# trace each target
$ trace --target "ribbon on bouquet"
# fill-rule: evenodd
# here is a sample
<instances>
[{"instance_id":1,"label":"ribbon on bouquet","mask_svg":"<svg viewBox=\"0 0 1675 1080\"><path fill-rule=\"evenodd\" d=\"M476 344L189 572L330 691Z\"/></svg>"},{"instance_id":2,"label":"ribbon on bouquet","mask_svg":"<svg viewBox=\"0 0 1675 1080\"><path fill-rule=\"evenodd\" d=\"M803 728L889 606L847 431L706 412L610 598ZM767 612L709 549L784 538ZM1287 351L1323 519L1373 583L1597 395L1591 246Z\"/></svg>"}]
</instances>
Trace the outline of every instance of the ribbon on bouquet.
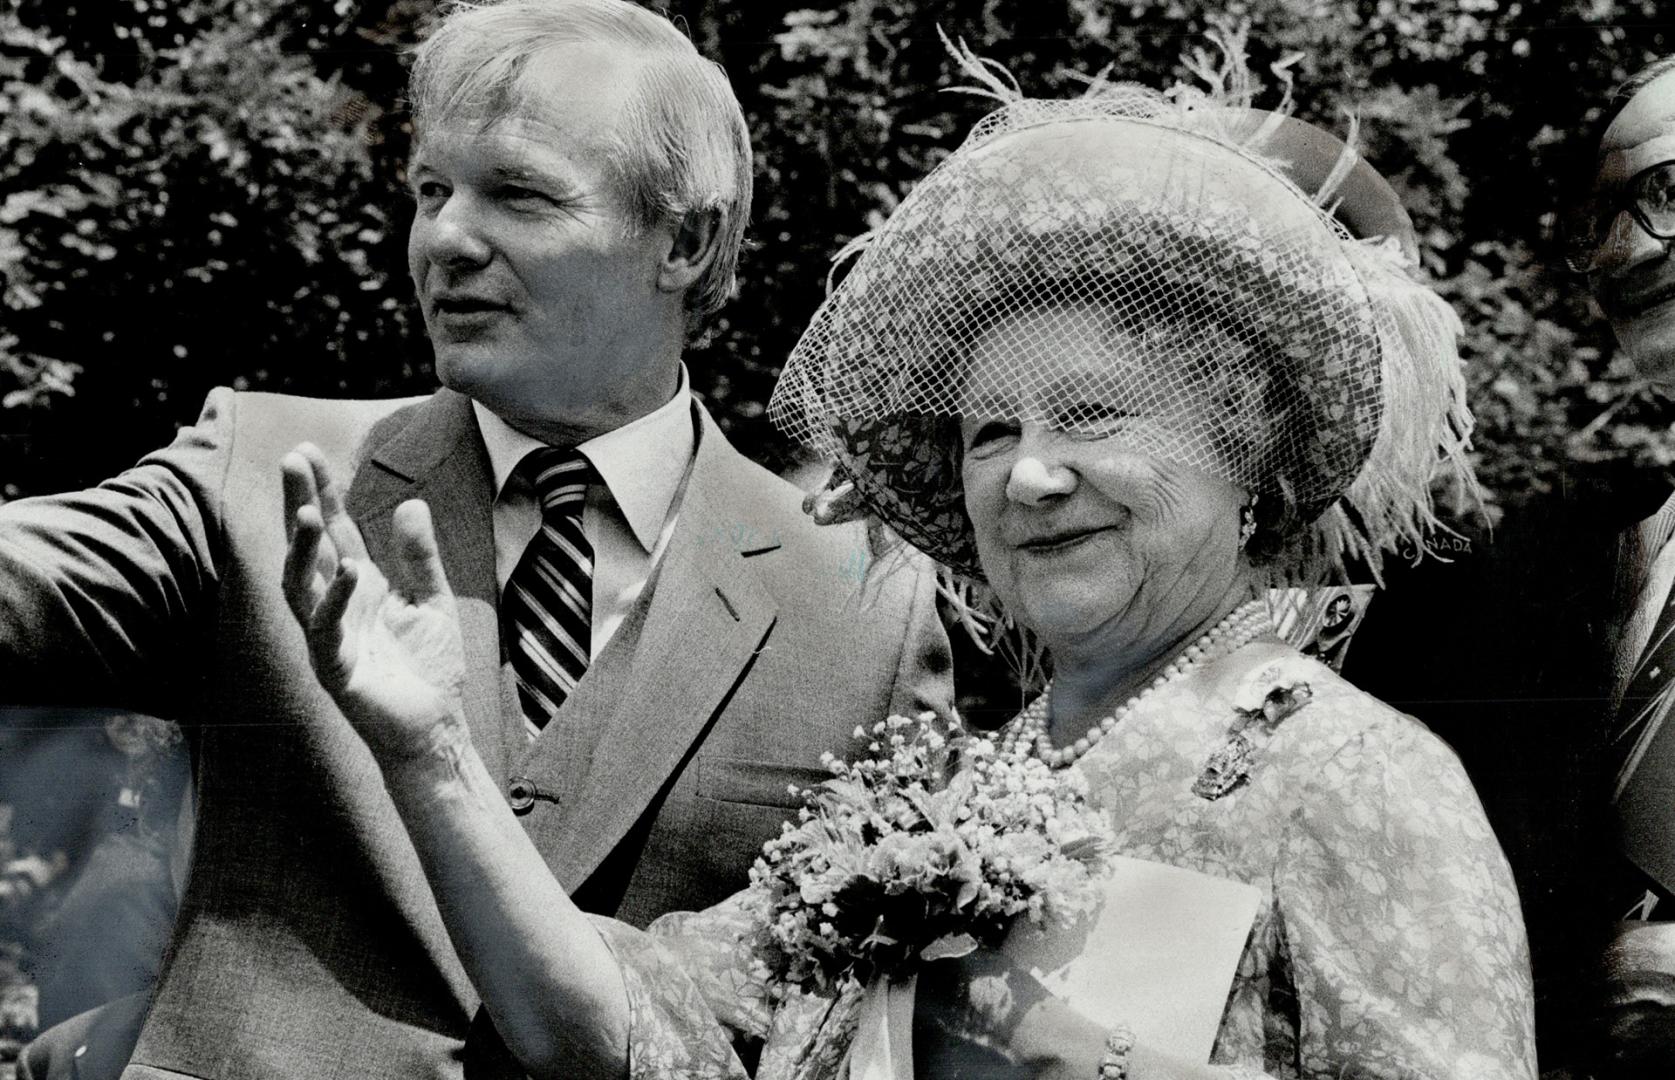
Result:
<instances>
[{"instance_id":1,"label":"ribbon on bouquet","mask_svg":"<svg viewBox=\"0 0 1675 1080\"><path fill-rule=\"evenodd\" d=\"M878 977L868 986L861 1004L861 1010L845 1073L846 1080L913 1080L912 1034L916 983L916 976L897 980Z\"/></svg>"}]
</instances>

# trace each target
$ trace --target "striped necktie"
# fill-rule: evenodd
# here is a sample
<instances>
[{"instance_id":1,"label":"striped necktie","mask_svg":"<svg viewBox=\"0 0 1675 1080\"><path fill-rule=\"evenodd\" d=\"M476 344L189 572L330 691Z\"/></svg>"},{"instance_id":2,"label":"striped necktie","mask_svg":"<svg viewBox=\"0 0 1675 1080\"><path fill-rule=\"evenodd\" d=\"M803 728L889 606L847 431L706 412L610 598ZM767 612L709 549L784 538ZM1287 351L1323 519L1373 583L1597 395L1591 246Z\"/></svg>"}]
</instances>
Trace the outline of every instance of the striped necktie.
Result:
<instances>
[{"instance_id":1,"label":"striped necktie","mask_svg":"<svg viewBox=\"0 0 1675 1080\"><path fill-rule=\"evenodd\" d=\"M507 583L502 605L503 634L516 678L527 734L534 739L578 684L590 660L593 551L582 530L582 514L588 487L597 477L590 463L578 451L543 448L530 452L518 467L534 486L542 515L541 527L529 543Z\"/></svg>"}]
</instances>

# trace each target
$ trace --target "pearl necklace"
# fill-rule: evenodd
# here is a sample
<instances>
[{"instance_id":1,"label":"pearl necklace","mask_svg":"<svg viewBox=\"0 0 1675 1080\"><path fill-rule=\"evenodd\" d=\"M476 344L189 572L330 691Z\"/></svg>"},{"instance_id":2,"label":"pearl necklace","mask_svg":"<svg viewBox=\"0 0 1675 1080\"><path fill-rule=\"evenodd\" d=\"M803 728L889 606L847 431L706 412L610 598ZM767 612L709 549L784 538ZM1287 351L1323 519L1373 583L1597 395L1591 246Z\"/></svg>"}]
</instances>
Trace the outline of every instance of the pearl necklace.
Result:
<instances>
[{"instance_id":1,"label":"pearl necklace","mask_svg":"<svg viewBox=\"0 0 1675 1080\"><path fill-rule=\"evenodd\" d=\"M1009 726L999 746L1003 754L1012 754L1033 752L1051 768L1068 766L1084 755L1143 701L1158 690L1206 662L1234 652L1261 634L1273 631L1266 599L1252 599L1234 610L1167 664L1156 678L1111 714L1101 719L1070 745L1055 749L1047 730L1051 682L1019 715Z\"/></svg>"}]
</instances>

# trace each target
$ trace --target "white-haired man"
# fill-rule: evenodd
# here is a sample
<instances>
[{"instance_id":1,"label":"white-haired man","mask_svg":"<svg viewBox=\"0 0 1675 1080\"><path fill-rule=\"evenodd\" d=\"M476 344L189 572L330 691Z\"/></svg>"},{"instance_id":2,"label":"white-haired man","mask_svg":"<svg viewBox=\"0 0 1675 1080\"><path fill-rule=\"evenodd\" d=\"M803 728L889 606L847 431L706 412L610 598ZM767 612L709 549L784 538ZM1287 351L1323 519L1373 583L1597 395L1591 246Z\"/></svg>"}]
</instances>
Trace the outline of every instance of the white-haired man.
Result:
<instances>
[{"instance_id":1,"label":"white-haired man","mask_svg":"<svg viewBox=\"0 0 1675 1080\"><path fill-rule=\"evenodd\" d=\"M860 598L852 570L861 533L805 525L798 492L738 456L690 394L680 356L689 331L728 296L749 207L751 164L746 122L723 74L663 18L622 0L509 0L455 7L418 52L413 85L416 127L410 265L444 388L425 400L329 402L218 391L175 443L97 489L0 508L0 653L6 698L78 698L139 706L186 721L198 771L199 815L194 861L170 951L135 1043L124 1077L413 1077L458 1075L476 1002L371 758L316 684L281 592L286 537L279 516L316 506L338 553L362 544L382 562L396 506L413 498L429 503L465 633L467 711L474 741L557 876L584 906L640 923L672 907L701 907L741 886L754 851L787 814L788 784L817 778L821 752L841 748L857 719L948 704L949 665L928 576L915 568L878 578ZM92 1020L46 1038L28 1058L35 1076L115 1072L128 1048Z\"/></svg>"}]
</instances>

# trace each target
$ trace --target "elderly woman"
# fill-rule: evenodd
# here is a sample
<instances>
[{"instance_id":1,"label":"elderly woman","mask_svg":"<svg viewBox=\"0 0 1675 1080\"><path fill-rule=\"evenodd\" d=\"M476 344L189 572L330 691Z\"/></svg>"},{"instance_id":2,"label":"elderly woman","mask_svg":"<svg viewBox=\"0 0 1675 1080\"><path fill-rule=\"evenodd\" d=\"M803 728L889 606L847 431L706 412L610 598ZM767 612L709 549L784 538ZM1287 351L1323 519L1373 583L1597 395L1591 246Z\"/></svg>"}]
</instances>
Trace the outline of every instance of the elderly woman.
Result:
<instances>
[{"instance_id":1,"label":"elderly woman","mask_svg":"<svg viewBox=\"0 0 1675 1080\"><path fill-rule=\"evenodd\" d=\"M863 510L995 600L1046 648L1053 681L1002 734L1005 745L1083 774L1125 857L1243 887L1252 898L1211 1009L1213 1040L1192 1056L1145 1024L1089 1015L1033 983L1028 956L985 950L930 966L920 980L915 1055L922 1073L955 1076L998 1067L1051 1077L1525 1078L1534 1076L1530 976L1520 911L1506 864L1458 760L1419 724L1361 693L1275 636L1262 598L1273 581L1311 581L1343 560L1417 544L1434 524L1428 489L1439 467L1470 483L1452 313L1404 274L1398 249L1355 240L1323 209L1344 169L1306 193L1267 152L1283 119L1250 111L1236 89L1208 96L1104 86L1080 101L1030 101L991 81L1003 103L874 235L797 349L776 396L776 417L837 456L841 482L819 502ZM735 1043L758 1043L757 1076L845 1076L857 1003L775 995L751 953L762 912L749 891L711 911L664 917L646 933L580 915L547 872L477 759L457 717L457 637L422 505L398 512L403 548L392 594L375 567L351 559L331 574L292 574L291 602L312 640L322 680L369 742L433 882L444 918L495 1022L525 1067L538 1075L741 1076ZM309 567L323 520L340 514L326 487L296 515L293 566ZM317 467L295 457L286 464L298 489L324 482ZM1168 995L1167 980L1126 989L1130 1001ZM1011 1008L972 987L1008 990Z\"/></svg>"}]
</instances>

